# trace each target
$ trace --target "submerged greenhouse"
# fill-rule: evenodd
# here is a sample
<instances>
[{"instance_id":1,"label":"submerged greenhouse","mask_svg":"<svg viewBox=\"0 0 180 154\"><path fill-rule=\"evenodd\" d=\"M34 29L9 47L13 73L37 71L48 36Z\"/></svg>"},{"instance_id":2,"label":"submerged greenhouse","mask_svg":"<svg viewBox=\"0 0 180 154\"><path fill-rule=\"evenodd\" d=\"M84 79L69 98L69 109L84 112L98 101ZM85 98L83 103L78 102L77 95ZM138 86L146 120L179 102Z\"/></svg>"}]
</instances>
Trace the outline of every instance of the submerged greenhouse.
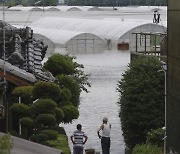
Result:
<instances>
[{"instance_id":1,"label":"submerged greenhouse","mask_svg":"<svg viewBox=\"0 0 180 154\"><path fill-rule=\"evenodd\" d=\"M122 20L124 19L119 20L103 19L104 20L90 19L68 18L50 17L46 17L34 22L30 25L34 30L35 33L42 35L50 39L54 43L56 47L65 48L67 52L74 53L97 53L105 50L120 49L121 44L126 44L129 46L131 34L135 32L158 32L163 33L166 31L166 27L157 24L149 23L149 21L145 20L141 22L134 21L130 20Z\"/></svg>"}]
</instances>

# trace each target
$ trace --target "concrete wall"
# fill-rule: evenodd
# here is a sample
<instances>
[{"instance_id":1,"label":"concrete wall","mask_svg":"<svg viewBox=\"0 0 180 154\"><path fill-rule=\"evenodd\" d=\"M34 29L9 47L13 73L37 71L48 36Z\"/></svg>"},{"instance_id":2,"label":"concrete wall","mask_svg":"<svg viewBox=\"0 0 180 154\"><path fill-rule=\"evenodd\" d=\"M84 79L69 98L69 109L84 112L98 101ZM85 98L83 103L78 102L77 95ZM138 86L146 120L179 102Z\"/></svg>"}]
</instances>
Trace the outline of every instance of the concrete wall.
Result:
<instances>
[{"instance_id":1,"label":"concrete wall","mask_svg":"<svg viewBox=\"0 0 180 154\"><path fill-rule=\"evenodd\" d=\"M175 150L176 152L180 153L180 102L180 0L169 0L168 3L168 65L167 92L167 147Z\"/></svg>"}]
</instances>

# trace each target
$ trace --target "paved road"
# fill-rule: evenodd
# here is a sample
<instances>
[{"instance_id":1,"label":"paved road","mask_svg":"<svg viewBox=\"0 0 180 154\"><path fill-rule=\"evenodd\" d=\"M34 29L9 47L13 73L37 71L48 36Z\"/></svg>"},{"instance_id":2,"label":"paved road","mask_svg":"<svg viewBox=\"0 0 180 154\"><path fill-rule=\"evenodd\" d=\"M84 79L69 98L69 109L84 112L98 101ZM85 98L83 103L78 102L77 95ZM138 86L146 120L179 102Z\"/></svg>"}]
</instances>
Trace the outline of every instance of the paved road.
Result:
<instances>
[{"instance_id":1,"label":"paved road","mask_svg":"<svg viewBox=\"0 0 180 154\"><path fill-rule=\"evenodd\" d=\"M32 142L16 137L12 136L13 145L13 149L11 150L11 154L61 154L61 151L57 149L52 148L42 145ZM0 137L2 134L3 133L0 133Z\"/></svg>"}]
</instances>

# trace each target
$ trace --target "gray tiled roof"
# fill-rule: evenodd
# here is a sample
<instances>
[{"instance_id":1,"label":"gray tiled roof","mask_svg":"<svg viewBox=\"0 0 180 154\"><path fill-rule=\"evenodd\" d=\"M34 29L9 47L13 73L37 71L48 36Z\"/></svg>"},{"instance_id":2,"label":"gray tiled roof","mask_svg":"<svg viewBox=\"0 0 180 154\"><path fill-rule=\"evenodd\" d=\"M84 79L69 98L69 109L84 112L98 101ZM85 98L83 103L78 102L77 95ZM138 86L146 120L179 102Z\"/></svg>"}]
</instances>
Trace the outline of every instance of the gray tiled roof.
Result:
<instances>
[{"instance_id":1,"label":"gray tiled roof","mask_svg":"<svg viewBox=\"0 0 180 154\"><path fill-rule=\"evenodd\" d=\"M36 77L32 74L24 70L10 64L11 63L5 62L5 68L6 72L13 74L16 76L20 77L20 78L24 79L33 83L37 81ZM0 69L4 69L4 62L1 58L0 61Z\"/></svg>"}]
</instances>

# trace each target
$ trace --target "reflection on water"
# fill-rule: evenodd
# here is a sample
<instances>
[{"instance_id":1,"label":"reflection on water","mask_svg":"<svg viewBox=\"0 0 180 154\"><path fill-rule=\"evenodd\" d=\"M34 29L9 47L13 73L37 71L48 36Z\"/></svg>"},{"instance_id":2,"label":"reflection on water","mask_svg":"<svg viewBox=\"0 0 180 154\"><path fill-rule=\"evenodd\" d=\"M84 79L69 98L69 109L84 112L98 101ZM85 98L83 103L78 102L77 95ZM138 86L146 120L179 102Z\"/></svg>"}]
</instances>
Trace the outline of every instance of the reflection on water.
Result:
<instances>
[{"instance_id":1,"label":"reflection on water","mask_svg":"<svg viewBox=\"0 0 180 154\"><path fill-rule=\"evenodd\" d=\"M119 94L116 90L117 85L117 81L120 80L122 72L126 69L130 59L129 52L112 51L108 51L100 54L88 54L74 55L78 58L75 60L79 63L85 66L84 72L92 74L89 80L93 87L89 88L90 92L88 93L82 92L80 105L79 107L80 115L78 119L73 121L72 124L61 125L65 128L68 138L73 132L75 130L78 123L82 124L84 130L89 138L87 144L86 142L85 148L93 148L100 152L101 148L100 141L96 133L98 128L101 123L104 116L106 116L109 118L109 122L112 124L111 137L111 154L124 154L124 143L121 128L120 120L118 115L119 111L119 106L117 103ZM72 150L72 144L69 139L69 144Z\"/></svg>"}]
</instances>

